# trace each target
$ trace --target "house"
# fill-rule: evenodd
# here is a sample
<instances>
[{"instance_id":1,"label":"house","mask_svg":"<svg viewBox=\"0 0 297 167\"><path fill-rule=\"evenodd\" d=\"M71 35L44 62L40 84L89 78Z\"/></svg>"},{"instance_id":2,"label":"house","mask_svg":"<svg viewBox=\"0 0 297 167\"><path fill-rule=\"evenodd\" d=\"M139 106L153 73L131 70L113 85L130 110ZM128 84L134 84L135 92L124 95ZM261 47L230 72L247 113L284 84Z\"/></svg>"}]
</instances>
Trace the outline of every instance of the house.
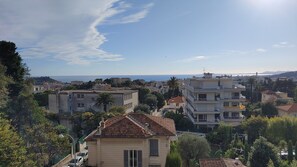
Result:
<instances>
[{"instance_id":1,"label":"house","mask_svg":"<svg viewBox=\"0 0 297 167\"><path fill-rule=\"evenodd\" d=\"M85 139L87 143L89 153L88 166L107 167L165 167L166 157L170 150L170 142L175 138L176 134L175 126L173 120L139 113L130 113L123 115L114 117L107 120L106 121L102 120L98 128L88 135Z\"/></svg>"},{"instance_id":2,"label":"house","mask_svg":"<svg viewBox=\"0 0 297 167\"><path fill-rule=\"evenodd\" d=\"M297 103L294 103L292 104L280 106L277 106L279 116L283 116L282 117L284 116L297 117Z\"/></svg>"},{"instance_id":3,"label":"house","mask_svg":"<svg viewBox=\"0 0 297 167\"><path fill-rule=\"evenodd\" d=\"M246 166L242 164L240 160L227 158L208 158L206 159L199 159L199 163L200 167L246 167Z\"/></svg>"},{"instance_id":4,"label":"house","mask_svg":"<svg viewBox=\"0 0 297 167\"><path fill-rule=\"evenodd\" d=\"M199 128L207 129L208 128L212 128L217 125L221 122L224 122L235 126L240 124L243 119L242 111L246 110L245 109L244 105L246 98L240 93L246 90L245 86L236 83L231 76L226 76L213 77L211 73L204 73L204 77L195 77L188 79L184 80L184 94L186 101L185 107L185 111L192 122Z\"/></svg>"},{"instance_id":5,"label":"house","mask_svg":"<svg viewBox=\"0 0 297 167\"><path fill-rule=\"evenodd\" d=\"M182 96L176 96L178 97L174 97L168 100L166 108L169 109L173 109L175 112L175 110L180 108L180 107L184 108L185 104L184 100Z\"/></svg>"},{"instance_id":6,"label":"house","mask_svg":"<svg viewBox=\"0 0 297 167\"><path fill-rule=\"evenodd\" d=\"M96 105L96 100L101 93L106 93L111 94L113 99L113 103L107 106L107 111L113 106L122 106L126 108L126 112L133 112L134 107L138 105L138 90L66 90L64 91L60 91L56 93L49 94L49 111L56 113L65 113L82 112L92 110L98 112L103 111L103 105L99 106Z\"/></svg>"},{"instance_id":7,"label":"house","mask_svg":"<svg viewBox=\"0 0 297 167\"><path fill-rule=\"evenodd\" d=\"M278 91L276 92L270 90L266 90L266 91L261 92L262 96L261 101L261 103L276 103L277 101L285 103L291 103L293 102L293 98L289 97L288 97L287 93Z\"/></svg>"}]
</instances>

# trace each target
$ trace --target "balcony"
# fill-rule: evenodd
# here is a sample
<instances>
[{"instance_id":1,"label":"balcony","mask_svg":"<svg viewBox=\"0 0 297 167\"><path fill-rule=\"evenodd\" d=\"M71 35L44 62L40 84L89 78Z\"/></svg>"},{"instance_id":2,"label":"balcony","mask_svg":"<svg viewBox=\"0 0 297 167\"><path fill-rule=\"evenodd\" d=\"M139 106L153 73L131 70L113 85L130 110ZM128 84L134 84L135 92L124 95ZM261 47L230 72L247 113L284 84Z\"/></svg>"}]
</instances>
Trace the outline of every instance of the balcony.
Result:
<instances>
[{"instance_id":1,"label":"balcony","mask_svg":"<svg viewBox=\"0 0 297 167\"><path fill-rule=\"evenodd\" d=\"M228 122L241 122L243 119L243 117L238 116L236 117L224 117L223 121Z\"/></svg>"},{"instance_id":2,"label":"balcony","mask_svg":"<svg viewBox=\"0 0 297 167\"><path fill-rule=\"evenodd\" d=\"M212 120L206 120L202 119L200 120L199 120L195 123L202 125L214 125L219 124L220 120L214 120L210 121Z\"/></svg>"}]
</instances>

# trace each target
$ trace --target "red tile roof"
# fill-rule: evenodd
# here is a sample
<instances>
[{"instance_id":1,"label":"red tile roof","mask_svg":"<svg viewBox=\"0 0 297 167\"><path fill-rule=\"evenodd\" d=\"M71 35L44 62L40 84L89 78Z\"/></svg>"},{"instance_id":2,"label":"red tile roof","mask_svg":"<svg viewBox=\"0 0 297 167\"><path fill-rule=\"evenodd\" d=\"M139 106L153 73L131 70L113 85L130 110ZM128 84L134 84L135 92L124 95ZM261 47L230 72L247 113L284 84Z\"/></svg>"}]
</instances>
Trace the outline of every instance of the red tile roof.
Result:
<instances>
[{"instance_id":1,"label":"red tile roof","mask_svg":"<svg viewBox=\"0 0 297 167\"><path fill-rule=\"evenodd\" d=\"M200 167L247 167L244 165L238 160L227 158L209 158L207 159L199 159L199 163Z\"/></svg>"},{"instance_id":2,"label":"red tile roof","mask_svg":"<svg viewBox=\"0 0 297 167\"><path fill-rule=\"evenodd\" d=\"M182 96L178 96L173 98L172 98L168 100L168 103L184 103L183 98Z\"/></svg>"},{"instance_id":3,"label":"red tile roof","mask_svg":"<svg viewBox=\"0 0 297 167\"><path fill-rule=\"evenodd\" d=\"M263 94L275 95L277 94L273 91L269 90L266 90L261 92Z\"/></svg>"},{"instance_id":4,"label":"red tile roof","mask_svg":"<svg viewBox=\"0 0 297 167\"><path fill-rule=\"evenodd\" d=\"M290 113L296 113L297 111L297 103L294 103L292 104L280 106L277 106L278 109L285 112Z\"/></svg>"},{"instance_id":5,"label":"red tile roof","mask_svg":"<svg viewBox=\"0 0 297 167\"><path fill-rule=\"evenodd\" d=\"M88 141L94 140L96 138L145 138L153 136L175 136L176 132L175 128L174 121L170 119L138 113L131 113L123 115L114 117L104 121L104 128L101 128L101 133L99 129L95 130L85 138Z\"/></svg>"}]
</instances>

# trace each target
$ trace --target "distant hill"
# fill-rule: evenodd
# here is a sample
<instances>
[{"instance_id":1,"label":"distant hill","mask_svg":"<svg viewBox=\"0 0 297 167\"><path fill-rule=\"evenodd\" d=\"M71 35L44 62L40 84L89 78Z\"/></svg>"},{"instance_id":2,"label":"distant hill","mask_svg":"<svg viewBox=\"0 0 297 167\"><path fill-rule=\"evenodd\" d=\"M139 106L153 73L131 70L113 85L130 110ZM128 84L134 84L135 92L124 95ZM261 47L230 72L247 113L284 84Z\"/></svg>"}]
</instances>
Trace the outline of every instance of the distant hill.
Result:
<instances>
[{"instance_id":1,"label":"distant hill","mask_svg":"<svg viewBox=\"0 0 297 167\"><path fill-rule=\"evenodd\" d=\"M44 82L53 83L59 83L59 81L53 79L47 76L43 76L41 77L31 77L31 78L33 81L35 85L40 85L44 83Z\"/></svg>"},{"instance_id":2,"label":"distant hill","mask_svg":"<svg viewBox=\"0 0 297 167\"><path fill-rule=\"evenodd\" d=\"M288 77L286 78L297 78L297 71L289 71L291 72L287 72L275 75L272 75L271 78Z\"/></svg>"}]
</instances>

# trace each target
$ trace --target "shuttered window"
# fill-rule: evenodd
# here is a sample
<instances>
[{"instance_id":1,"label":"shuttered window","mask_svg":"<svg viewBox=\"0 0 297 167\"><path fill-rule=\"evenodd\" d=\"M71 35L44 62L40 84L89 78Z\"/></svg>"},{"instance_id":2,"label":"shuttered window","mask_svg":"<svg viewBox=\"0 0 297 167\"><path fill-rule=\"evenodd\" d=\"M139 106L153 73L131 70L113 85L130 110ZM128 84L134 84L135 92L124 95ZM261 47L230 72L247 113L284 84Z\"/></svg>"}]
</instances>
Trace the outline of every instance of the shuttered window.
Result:
<instances>
[{"instance_id":1,"label":"shuttered window","mask_svg":"<svg viewBox=\"0 0 297 167\"><path fill-rule=\"evenodd\" d=\"M124 167L142 167L142 151L140 150L124 150Z\"/></svg>"},{"instance_id":2,"label":"shuttered window","mask_svg":"<svg viewBox=\"0 0 297 167\"><path fill-rule=\"evenodd\" d=\"M157 139L151 139L149 140L150 148L150 156L159 156L158 141Z\"/></svg>"}]
</instances>

